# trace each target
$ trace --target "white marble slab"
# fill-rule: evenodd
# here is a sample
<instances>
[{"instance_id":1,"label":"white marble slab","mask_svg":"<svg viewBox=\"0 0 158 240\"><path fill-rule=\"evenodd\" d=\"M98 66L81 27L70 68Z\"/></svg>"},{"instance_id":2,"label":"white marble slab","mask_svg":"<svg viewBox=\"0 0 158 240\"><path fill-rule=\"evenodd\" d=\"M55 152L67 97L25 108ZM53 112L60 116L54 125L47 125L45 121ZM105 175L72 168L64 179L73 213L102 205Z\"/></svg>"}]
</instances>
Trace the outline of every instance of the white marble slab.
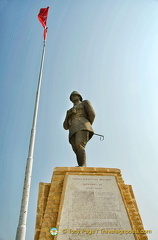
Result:
<instances>
[{"instance_id":1,"label":"white marble slab","mask_svg":"<svg viewBox=\"0 0 158 240\"><path fill-rule=\"evenodd\" d=\"M64 195L63 205L60 218L60 223L58 227L59 232L56 239L59 240L126 240L135 240L133 233L125 233L121 234L120 230L132 230L129 220L120 191L118 185L114 176L104 176L82 175L67 175L66 187ZM108 233L109 230L113 231L113 233Z\"/></svg>"}]
</instances>

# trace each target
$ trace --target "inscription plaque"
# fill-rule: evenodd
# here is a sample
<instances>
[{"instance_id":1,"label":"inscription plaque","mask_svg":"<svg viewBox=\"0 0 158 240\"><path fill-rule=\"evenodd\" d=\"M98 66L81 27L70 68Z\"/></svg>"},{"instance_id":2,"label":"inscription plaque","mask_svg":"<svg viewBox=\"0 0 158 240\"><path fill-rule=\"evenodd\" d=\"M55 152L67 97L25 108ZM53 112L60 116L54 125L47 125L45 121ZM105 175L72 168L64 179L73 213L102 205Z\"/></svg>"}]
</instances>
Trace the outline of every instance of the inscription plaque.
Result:
<instances>
[{"instance_id":1,"label":"inscription plaque","mask_svg":"<svg viewBox=\"0 0 158 240\"><path fill-rule=\"evenodd\" d=\"M134 234L130 232L132 230L128 216L125 207L117 182L115 176L74 175L67 175L65 181L65 187L62 198L61 205L61 211L59 215L57 229L58 227L58 234L55 239L60 240L90 240L88 239L97 240L135 240ZM121 234L121 230L129 230L129 232Z\"/></svg>"}]
</instances>

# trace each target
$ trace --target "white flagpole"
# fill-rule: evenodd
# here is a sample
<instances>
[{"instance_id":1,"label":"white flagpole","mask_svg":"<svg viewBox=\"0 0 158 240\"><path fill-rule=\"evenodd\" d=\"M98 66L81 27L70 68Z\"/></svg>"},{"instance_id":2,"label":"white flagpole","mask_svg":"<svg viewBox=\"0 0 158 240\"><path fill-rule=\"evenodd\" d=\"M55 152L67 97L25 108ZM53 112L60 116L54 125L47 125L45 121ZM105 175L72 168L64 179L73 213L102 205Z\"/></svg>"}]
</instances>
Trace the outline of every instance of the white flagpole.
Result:
<instances>
[{"instance_id":1,"label":"white flagpole","mask_svg":"<svg viewBox=\"0 0 158 240\"><path fill-rule=\"evenodd\" d=\"M26 224L28 209L29 198L30 190L31 178L32 172L33 158L35 139L36 131L36 127L38 110L40 93L41 83L42 79L42 75L44 60L46 43L46 39L44 40L43 49L41 63L39 77L37 89L35 104L34 111L32 126L30 137L30 142L29 146L28 155L26 166L24 183L22 199L21 206L20 214L19 219L19 223L17 228L16 239L17 240L25 240L26 230Z\"/></svg>"}]
</instances>

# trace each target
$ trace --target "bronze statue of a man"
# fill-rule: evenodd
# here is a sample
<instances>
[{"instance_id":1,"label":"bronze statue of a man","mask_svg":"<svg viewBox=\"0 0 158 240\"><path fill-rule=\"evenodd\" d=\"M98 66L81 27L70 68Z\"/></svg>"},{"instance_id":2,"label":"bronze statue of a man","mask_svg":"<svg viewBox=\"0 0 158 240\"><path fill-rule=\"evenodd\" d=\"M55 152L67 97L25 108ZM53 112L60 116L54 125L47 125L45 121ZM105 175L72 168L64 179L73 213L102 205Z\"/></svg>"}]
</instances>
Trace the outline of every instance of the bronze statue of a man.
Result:
<instances>
[{"instance_id":1,"label":"bronze statue of a man","mask_svg":"<svg viewBox=\"0 0 158 240\"><path fill-rule=\"evenodd\" d=\"M86 158L85 147L87 143L92 137L94 133L94 132L91 125L92 125L95 117L95 113L93 108L88 100L82 100L82 96L76 91L73 91L70 96L70 100L72 101L73 105L73 107L67 111L66 117L63 124L64 129L67 130L69 129L69 141L72 146L72 148L75 153L77 158L78 166L86 166Z\"/></svg>"}]
</instances>

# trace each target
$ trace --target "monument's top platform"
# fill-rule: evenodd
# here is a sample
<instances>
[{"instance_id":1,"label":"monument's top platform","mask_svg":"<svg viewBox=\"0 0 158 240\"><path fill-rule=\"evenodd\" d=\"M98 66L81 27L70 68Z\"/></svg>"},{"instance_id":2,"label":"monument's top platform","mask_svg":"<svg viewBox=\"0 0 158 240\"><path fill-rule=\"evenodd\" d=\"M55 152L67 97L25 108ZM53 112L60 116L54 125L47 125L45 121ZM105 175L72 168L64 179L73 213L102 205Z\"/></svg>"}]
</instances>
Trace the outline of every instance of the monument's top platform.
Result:
<instances>
[{"instance_id":1,"label":"monument's top platform","mask_svg":"<svg viewBox=\"0 0 158 240\"><path fill-rule=\"evenodd\" d=\"M109 168L93 167L55 167L54 169L54 173L57 172L78 172L93 173L118 173L116 174L121 173L120 169L114 168Z\"/></svg>"}]
</instances>

